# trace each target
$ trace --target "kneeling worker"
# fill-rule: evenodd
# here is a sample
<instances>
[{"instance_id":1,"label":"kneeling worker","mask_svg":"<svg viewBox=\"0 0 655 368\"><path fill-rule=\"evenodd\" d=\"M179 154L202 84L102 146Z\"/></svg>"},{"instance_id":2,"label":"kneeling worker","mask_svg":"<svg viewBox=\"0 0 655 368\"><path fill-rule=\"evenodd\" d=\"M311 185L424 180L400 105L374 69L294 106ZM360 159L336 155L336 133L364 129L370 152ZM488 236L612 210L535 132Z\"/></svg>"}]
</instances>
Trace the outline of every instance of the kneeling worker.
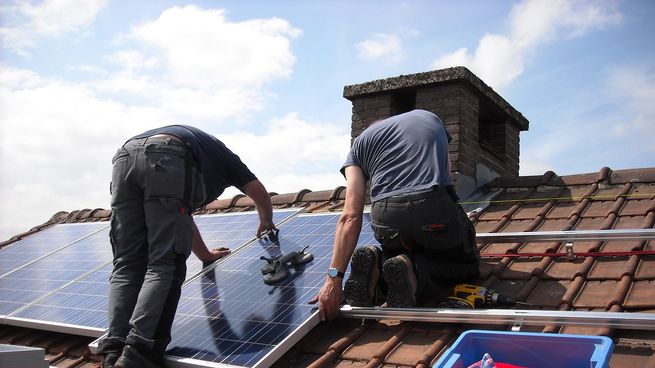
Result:
<instances>
[{"instance_id":1,"label":"kneeling worker","mask_svg":"<svg viewBox=\"0 0 655 368\"><path fill-rule=\"evenodd\" d=\"M331 320L338 316L343 296L351 306L374 306L378 292L386 295L387 307L414 307L427 301L447 297L443 282L457 282L479 276L479 254L475 242L475 230L459 203L451 182L448 144L451 138L440 119L433 113L422 110L414 110L373 123L355 140L341 171L347 182L347 187L344 210L337 224L332 258L326 281L313 302L318 301L321 320ZM370 245L355 249L361 229L367 181L370 181L371 213L373 231L382 248ZM343 276L350 260L351 270L349 279L343 285Z\"/></svg>"}]
</instances>

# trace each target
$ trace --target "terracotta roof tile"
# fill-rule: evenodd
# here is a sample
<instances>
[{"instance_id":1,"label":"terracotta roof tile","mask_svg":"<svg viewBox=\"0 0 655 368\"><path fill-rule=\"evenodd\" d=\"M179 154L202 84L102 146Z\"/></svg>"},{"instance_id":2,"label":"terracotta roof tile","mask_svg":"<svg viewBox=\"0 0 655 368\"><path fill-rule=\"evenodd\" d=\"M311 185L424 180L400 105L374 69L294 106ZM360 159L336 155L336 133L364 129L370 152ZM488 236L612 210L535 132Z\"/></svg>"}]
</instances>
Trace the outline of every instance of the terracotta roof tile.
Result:
<instances>
[{"instance_id":1,"label":"terracotta roof tile","mask_svg":"<svg viewBox=\"0 0 655 368\"><path fill-rule=\"evenodd\" d=\"M507 253L512 250L516 247L516 243L491 243L482 247L480 251L482 255L493 254L503 254Z\"/></svg>"},{"instance_id":2,"label":"terracotta roof tile","mask_svg":"<svg viewBox=\"0 0 655 368\"><path fill-rule=\"evenodd\" d=\"M602 229L605 227L606 219L605 217L585 217L580 219L580 221L575 225L574 230L585 230Z\"/></svg>"},{"instance_id":3,"label":"terracotta roof tile","mask_svg":"<svg viewBox=\"0 0 655 368\"><path fill-rule=\"evenodd\" d=\"M526 302L540 307L546 309L556 309L561 303L562 298L571 283L569 280L560 280L554 281L540 281L525 300Z\"/></svg>"},{"instance_id":4,"label":"terracotta roof tile","mask_svg":"<svg viewBox=\"0 0 655 368\"><path fill-rule=\"evenodd\" d=\"M519 209L513 214L512 219L515 220L532 220L543 211L543 209L547 202L528 202L526 203L522 203Z\"/></svg>"},{"instance_id":5,"label":"terracotta roof tile","mask_svg":"<svg viewBox=\"0 0 655 368\"><path fill-rule=\"evenodd\" d=\"M588 280L619 280L626 272L632 274L635 266L633 264L635 259L628 257L609 257L596 260L593 265L587 277Z\"/></svg>"},{"instance_id":6,"label":"terracotta roof tile","mask_svg":"<svg viewBox=\"0 0 655 368\"><path fill-rule=\"evenodd\" d=\"M577 259L574 261L570 261L562 259L556 259L544 272L544 278L547 278L559 280L571 280L577 275L584 273L585 264L585 260Z\"/></svg>"},{"instance_id":7,"label":"terracotta roof tile","mask_svg":"<svg viewBox=\"0 0 655 368\"><path fill-rule=\"evenodd\" d=\"M606 217L611 210L615 207L615 201L592 201L590 205L585 209L582 215L586 217Z\"/></svg>"},{"instance_id":8,"label":"terracotta roof tile","mask_svg":"<svg viewBox=\"0 0 655 368\"><path fill-rule=\"evenodd\" d=\"M533 222L532 220L516 220L509 222L505 225L501 231L502 232L518 232L527 231L532 226Z\"/></svg>"},{"instance_id":9,"label":"terracotta roof tile","mask_svg":"<svg viewBox=\"0 0 655 368\"><path fill-rule=\"evenodd\" d=\"M627 199L625 204L618 214L621 216L645 216L648 211L652 208L652 200L648 199Z\"/></svg>"},{"instance_id":10,"label":"terracotta roof tile","mask_svg":"<svg viewBox=\"0 0 655 368\"><path fill-rule=\"evenodd\" d=\"M428 365L445 344L441 338L445 332L441 330L416 331L412 329L411 333L406 334L402 340L387 356L385 360L385 364L398 365L404 365L415 366L419 364ZM437 342L440 346L433 347ZM446 338L451 335L446 334Z\"/></svg>"},{"instance_id":11,"label":"terracotta roof tile","mask_svg":"<svg viewBox=\"0 0 655 368\"><path fill-rule=\"evenodd\" d=\"M567 201L558 201L556 205L546 214L546 219L569 219L577 205L577 202Z\"/></svg>"},{"instance_id":12,"label":"terracotta roof tile","mask_svg":"<svg viewBox=\"0 0 655 368\"><path fill-rule=\"evenodd\" d=\"M655 287L655 279L651 278L647 280L637 281L633 283L631 288L628 293L624 306L627 308L647 308L651 309L655 308L655 298L653 298L653 291Z\"/></svg>"},{"instance_id":13,"label":"terracotta roof tile","mask_svg":"<svg viewBox=\"0 0 655 368\"><path fill-rule=\"evenodd\" d=\"M586 282L582 290L575 299L572 306L577 309L602 308L606 309L608 307L618 283L616 280L606 280L604 281L590 281Z\"/></svg>"},{"instance_id":14,"label":"terracotta roof tile","mask_svg":"<svg viewBox=\"0 0 655 368\"><path fill-rule=\"evenodd\" d=\"M490 220L492 221L478 221L475 223L475 227L477 232L482 233L494 232L498 225L498 221L494 220Z\"/></svg>"},{"instance_id":15,"label":"terracotta roof tile","mask_svg":"<svg viewBox=\"0 0 655 368\"><path fill-rule=\"evenodd\" d=\"M650 183L651 186L655 181L655 171L651 168L639 168L637 169L628 169L624 170L612 171L609 180L612 183L639 182L646 183Z\"/></svg>"},{"instance_id":16,"label":"terracotta roof tile","mask_svg":"<svg viewBox=\"0 0 655 368\"><path fill-rule=\"evenodd\" d=\"M619 216L613 227L613 228L618 229L638 229L643 227L644 218L640 216Z\"/></svg>"},{"instance_id":17,"label":"terracotta roof tile","mask_svg":"<svg viewBox=\"0 0 655 368\"><path fill-rule=\"evenodd\" d=\"M641 258L636 270L635 277L636 280L651 280L655 279L655 256L647 256Z\"/></svg>"},{"instance_id":18,"label":"terracotta roof tile","mask_svg":"<svg viewBox=\"0 0 655 368\"><path fill-rule=\"evenodd\" d=\"M526 259L517 259L513 261L509 264L507 269L504 270L500 277L504 279L525 280L530 279L533 275L533 270L539 267L542 263L543 259L538 257L534 257Z\"/></svg>"}]
</instances>

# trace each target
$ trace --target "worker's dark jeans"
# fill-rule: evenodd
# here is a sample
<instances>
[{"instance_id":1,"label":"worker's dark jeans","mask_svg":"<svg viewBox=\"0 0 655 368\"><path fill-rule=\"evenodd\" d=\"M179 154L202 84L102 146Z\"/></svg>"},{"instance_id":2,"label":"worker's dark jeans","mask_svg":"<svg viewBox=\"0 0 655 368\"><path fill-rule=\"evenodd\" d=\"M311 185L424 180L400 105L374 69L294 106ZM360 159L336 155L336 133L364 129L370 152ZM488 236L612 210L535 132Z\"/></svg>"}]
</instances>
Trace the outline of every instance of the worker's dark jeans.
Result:
<instances>
[{"instance_id":1,"label":"worker's dark jeans","mask_svg":"<svg viewBox=\"0 0 655 368\"><path fill-rule=\"evenodd\" d=\"M479 275L479 252L475 243L475 229L458 202L452 188L435 188L426 191L393 197L374 202L371 209L372 225L376 239L381 243L384 254L387 259L400 254L408 255L414 267L417 278L417 300L442 299L447 292L445 286L453 283L471 280Z\"/></svg>"},{"instance_id":2,"label":"worker's dark jeans","mask_svg":"<svg viewBox=\"0 0 655 368\"><path fill-rule=\"evenodd\" d=\"M109 304L108 309L109 327L107 337L99 344L100 353L120 352L125 344L131 345L156 362L161 362L165 349L171 339L170 332L186 273L186 260L191 251L192 235L192 219L185 204L185 187L188 196L189 188L187 150L182 144L169 139L131 139L117 153L113 159L110 239L114 256L113 263L114 268L110 278Z\"/></svg>"}]
</instances>

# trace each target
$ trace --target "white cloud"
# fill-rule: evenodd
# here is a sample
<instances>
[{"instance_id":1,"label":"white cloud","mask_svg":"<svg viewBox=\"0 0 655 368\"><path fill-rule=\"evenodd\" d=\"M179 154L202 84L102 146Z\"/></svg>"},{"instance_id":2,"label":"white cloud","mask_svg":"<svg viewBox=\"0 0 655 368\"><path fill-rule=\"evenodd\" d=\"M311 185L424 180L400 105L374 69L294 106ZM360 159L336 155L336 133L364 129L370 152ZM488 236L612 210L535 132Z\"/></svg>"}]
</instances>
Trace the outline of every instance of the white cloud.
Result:
<instances>
[{"instance_id":1,"label":"white cloud","mask_svg":"<svg viewBox=\"0 0 655 368\"><path fill-rule=\"evenodd\" d=\"M30 1L18 1L12 5L4 5L0 9L5 14L5 18L9 20L0 30L5 47L9 48L21 53L25 53L25 49L33 46L42 39L56 37L69 32L75 32L91 24L100 10L106 5L107 0L46 0L34 6Z\"/></svg>"},{"instance_id":2,"label":"white cloud","mask_svg":"<svg viewBox=\"0 0 655 368\"><path fill-rule=\"evenodd\" d=\"M392 34L386 34L378 33L373 35L371 39L360 42L355 45L357 49L359 58L366 60L385 60L394 63L404 60L404 53L402 45L402 41L399 36Z\"/></svg>"},{"instance_id":3,"label":"white cloud","mask_svg":"<svg viewBox=\"0 0 655 368\"><path fill-rule=\"evenodd\" d=\"M121 68L108 78L94 84L101 91L147 101L150 105L166 109L172 116L182 120L205 121L220 121L230 117L234 118L245 112L259 111L267 99L266 87L273 81L287 78L291 75L296 58L291 49L291 40L301 34L300 30L291 26L287 21L277 18L230 22L222 9L201 9L195 6L187 6L183 8L173 7L163 12L156 20L134 27L128 37L122 37L120 42L134 41L134 45L127 49L120 50L108 58Z\"/></svg>"},{"instance_id":4,"label":"white cloud","mask_svg":"<svg viewBox=\"0 0 655 368\"><path fill-rule=\"evenodd\" d=\"M182 8L174 7L163 12L157 20L135 28L132 36L147 46L155 46L167 69L167 76L174 85L206 89L224 86L257 87L276 79L290 76L296 59L290 48L290 39L297 37L301 32L286 21L278 18L249 20L241 22L228 22L222 9L201 10L193 5Z\"/></svg>"},{"instance_id":5,"label":"white cloud","mask_svg":"<svg viewBox=\"0 0 655 368\"><path fill-rule=\"evenodd\" d=\"M651 153L655 153L655 146L652 142L652 138L655 134L655 106L653 102L655 98L655 68L652 64L643 66L625 66L614 68L609 75L605 91L610 101L614 101L614 108L622 112L620 119L613 119L609 130L617 136L630 141L632 147L640 147Z\"/></svg>"},{"instance_id":6,"label":"white cloud","mask_svg":"<svg viewBox=\"0 0 655 368\"><path fill-rule=\"evenodd\" d=\"M297 113L290 113L281 118L272 119L265 132L261 135L243 132L232 134L224 134L217 137L223 141L242 158L245 163L258 175L264 175L268 177L276 177L282 173L299 172L306 174L333 172L336 176L340 176L339 170L350 146L350 134L347 124L341 124L311 123L303 120ZM274 188L278 191L283 190L296 191L303 188L298 188L296 182L295 187Z\"/></svg>"},{"instance_id":7,"label":"white cloud","mask_svg":"<svg viewBox=\"0 0 655 368\"><path fill-rule=\"evenodd\" d=\"M468 67L493 88L500 89L507 85L523 72L525 60L534 49L541 44L563 37L579 37L592 30L604 28L622 22L622 15L609 5L602 2L595 3L587 1L577 2L566 0L525 0L514 6L509 16L510 30L509 35L485 34L481 39L475 51L471 54L467 48L460 48L455 51L442 56L432 63L431 68L443 68L461 65Z\"/></svg>"}]
</instances>

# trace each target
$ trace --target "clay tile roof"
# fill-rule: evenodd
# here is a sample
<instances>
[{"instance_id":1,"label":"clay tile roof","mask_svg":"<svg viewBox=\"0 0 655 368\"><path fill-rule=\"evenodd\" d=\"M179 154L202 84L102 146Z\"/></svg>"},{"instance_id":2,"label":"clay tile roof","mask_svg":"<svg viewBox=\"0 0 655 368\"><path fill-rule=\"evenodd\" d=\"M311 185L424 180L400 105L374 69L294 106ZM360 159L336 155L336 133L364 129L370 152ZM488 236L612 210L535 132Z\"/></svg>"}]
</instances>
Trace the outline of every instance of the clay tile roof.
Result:
<instances>
[{"instance_id":1,"label":"clay tile roof","mask_svg":"<svg viewBox=\"0 0 655 368\"><path fill-rule=\"evenodd\" d=\"M577 241L568 249L565 242L478 243L482 258L481 275L476 283L533 305L536 310L655 313L655 253L655 240ZM480 209L470 216L478 233L651 228L655 227L655 168L616 170L604 167L597 172L560 176L553 172L510 179L499 178L488 184L485 189L500 192L488 203L479 203ZM435 323L341 319L332 323L320 323L275 363L273 367L431 367L463 331L473 328L507 330L512 326ZM655 367L655 331L608 328L604 326L523 326L520 331L605 335L611 337L615 345L610 364L611 368ZM3 325L0 329L0 343L22 344L32 346L47 346L47 357L53 366L62 367L97 364L99 358L89 354L85 345L93 339ZM272 194L271 199L275 207L303 206L307 212L340 211L343 207L345 187L317 191L303 190L294 193ZM110 210L95 209L56 214L46 223L0 244L1 247L56 223L108 220ZM231 198L214 201L198 213L233 212L254 209L250 198L238 195ZM570 259L563 256L568 250L579 256ZM595 256L580 255L588 252L598 252Z\"/></svg>"}]
</instances>

